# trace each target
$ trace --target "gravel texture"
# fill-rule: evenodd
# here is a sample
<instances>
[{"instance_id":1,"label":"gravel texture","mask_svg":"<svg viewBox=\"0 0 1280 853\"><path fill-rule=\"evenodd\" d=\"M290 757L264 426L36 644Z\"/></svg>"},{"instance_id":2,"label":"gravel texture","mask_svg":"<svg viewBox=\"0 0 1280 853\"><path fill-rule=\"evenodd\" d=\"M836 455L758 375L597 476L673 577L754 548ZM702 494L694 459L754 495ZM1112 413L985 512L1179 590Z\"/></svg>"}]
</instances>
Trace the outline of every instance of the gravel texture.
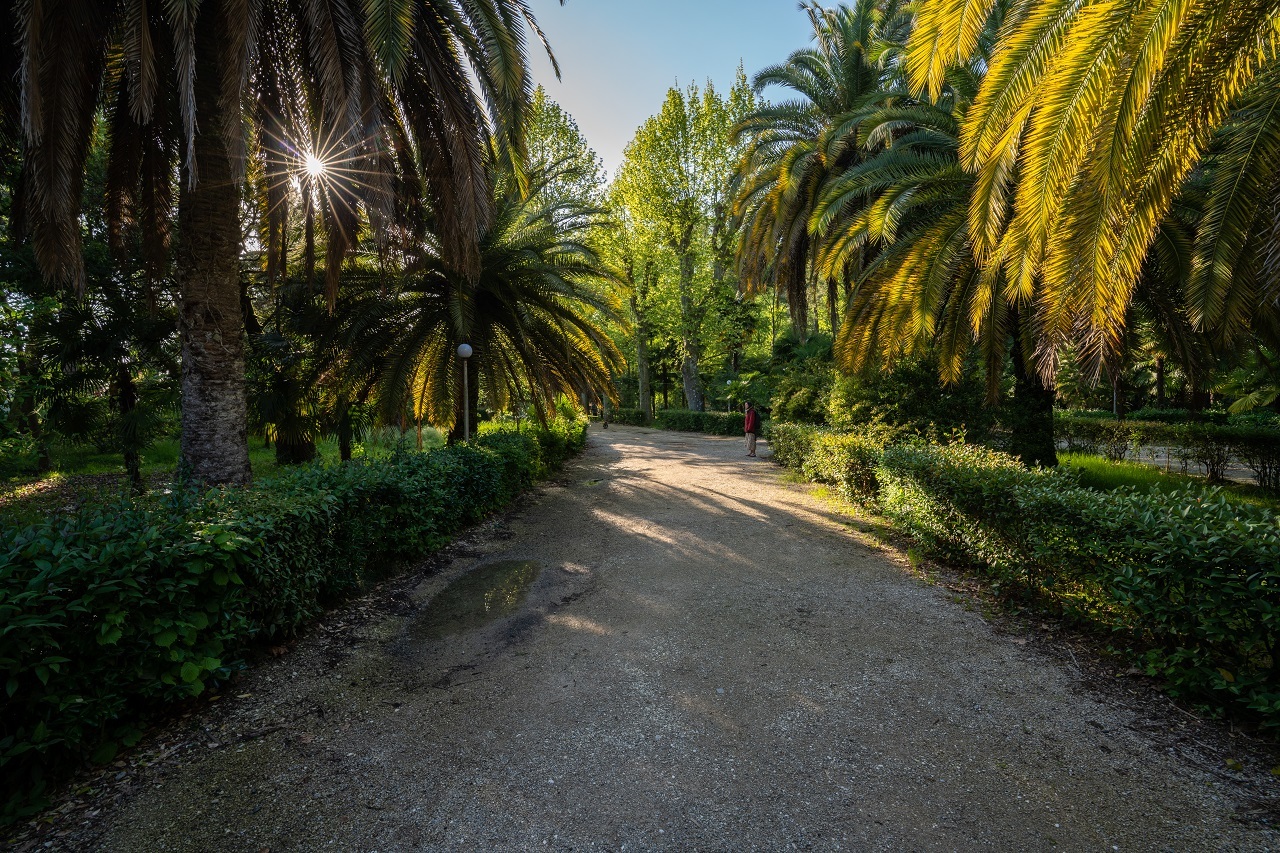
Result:
<instances>
[{"instance_id":1,"label":"gravel texture","mask_svg":"<svg viewBox=\"0 0 1280 853\"><path fill-rule=\"evenodd\" d=\"M856 532L845 517L763 459L745 459L741 441L614 426L592 434L588 451L516 511L477 530L428 575L413 576L334 617L287 653L257 667L191 725L204 741L132 772L130 792L96 814L73 846L113 851L518 849L899 850L1267 850L1278 836L1249 803L1258 788L1212 764L1221 759L1177 748L1176 719L1152 718L1128 699L1085 685L1078 670L955 602L945 587L921 582L898 557ZM540 563L541 571L513 615L443 639L423 628L427 603L449 583L474 568L514 560Z\"/></svg>"}]
</instances>

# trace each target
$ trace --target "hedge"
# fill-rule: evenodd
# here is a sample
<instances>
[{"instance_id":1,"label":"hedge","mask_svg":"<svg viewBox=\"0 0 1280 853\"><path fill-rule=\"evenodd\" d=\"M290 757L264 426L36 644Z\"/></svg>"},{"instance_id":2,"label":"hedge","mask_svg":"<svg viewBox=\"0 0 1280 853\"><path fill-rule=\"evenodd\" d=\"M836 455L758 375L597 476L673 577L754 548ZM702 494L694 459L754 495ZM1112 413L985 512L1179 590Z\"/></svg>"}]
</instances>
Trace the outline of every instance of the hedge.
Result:
<instances>
[{"instance_id":1,"label":"hedge","mask_svg":"<svg viewBox=\"0 0 1280 853\"><path fill-rule=\"evenodd\" d=\"M1097 491L1081 486L1071 473L1057 470L1028 470L1007 454L966 444L887 443L870 473L877 436L866 435L853 439L792 425L773 428L774 459L827 482L848 483L841 490L861 501L874 500L879 509L935 556L990 576L998 590L1033 595L1062 593L1058 600L1068 600L1083 587L1102 600L1085 615L1136 638L1140 662L1149 673L1163 677L1172 691L1255 715L1271 727L1280 726L1280 667L1273 667L1280 629L1280 522L1269 510L1229 503L1217 490L1191 487L1173 492Z\"/></svg>"},{"instance_id":2,"label":"hedge","mask_svg":"<svg viewBox=\"0 0 1280 853\"><path fill-rule=\"evenodd\" d=\"M609 417L611 423L635 426L651 426L651 419L647 418L642 410L638 409L624 408L617 408L611 410Z\"/></svg>"},{"instance_id":3,"label":"hedge","mask_svg":"<svg viewBox=\"0 0 1280 853\"><path fill-rule=\"evenodd\" d=\"M1055 434L1066 441L1068 449L1097 453L1113 461L1123 460L1141 446L1151 445L1168 447L1172 456L1204 466L1209 482L1222 482L1227 466L1234 460L1252 470L1259 486L1280 492L1280 428L1262 419L1235 419L1225 424L1197 421L1168 422L1106 419L1060 412L1055 414Z\"/></svg>"},{"instance_id":4,"label":"hedge","mask_svg":"<svg viewBox=\"0 0 1280 853\"><path fill-rule=\"evenodd\" d=\"M744 433L744 414L740 412L701 412L678 409L665 409L657 412L654 423L658 428L677 431L698 432L714 435L740 435Z\"/></svg>"},{"instance_id":5,"label":"hedge","mask_svg":"<svg viewBox=\"0 0 1280 853\"><path fill-rule=\"evenodd\" d=\"M5 689L0 725L0 787L9 819L37 804L49 780L88 758L104 762L142 736L137 722L157 706L190 698L227 680L242 664L251 643L294 634L322 611L390 573L398 565L443 546L453 533L510 502L519 492L584 445L586 422L577 420L536 431L485 433L471 443L422 453L404 452L384 461L305 465L249 488L177 493L153 505L128 501L0 533L0 667Z\"/></svg>"}]
</instances>

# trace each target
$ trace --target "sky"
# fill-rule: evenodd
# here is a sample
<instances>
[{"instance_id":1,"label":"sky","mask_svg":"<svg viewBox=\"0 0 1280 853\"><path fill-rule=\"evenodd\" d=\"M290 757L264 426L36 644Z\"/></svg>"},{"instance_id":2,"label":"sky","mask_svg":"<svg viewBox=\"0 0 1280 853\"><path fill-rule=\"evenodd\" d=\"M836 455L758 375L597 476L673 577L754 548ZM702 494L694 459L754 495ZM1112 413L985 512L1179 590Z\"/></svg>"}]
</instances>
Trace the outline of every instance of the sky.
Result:
<instances>
[{"instance_id":1,"label":"sky","mask_svg":"<svg viewBox=\"0 0 1280 853\"><path fill-rule=\"evenodd\" d=\"M557 81L541 47L531 45L535 82L543 85L552 99L573 116L592 147L600 154L610 175L621 163L624 149L641 123L659 110L670 86L713 81L720 90L728 90L740 62L749 77L765 66L781 62L793 51L808 45L811 31L807 16L799 10L797 0L568 0L562 8L557 0L529 0L559 62L562 80Z\"/></svg>"}]
</instances>

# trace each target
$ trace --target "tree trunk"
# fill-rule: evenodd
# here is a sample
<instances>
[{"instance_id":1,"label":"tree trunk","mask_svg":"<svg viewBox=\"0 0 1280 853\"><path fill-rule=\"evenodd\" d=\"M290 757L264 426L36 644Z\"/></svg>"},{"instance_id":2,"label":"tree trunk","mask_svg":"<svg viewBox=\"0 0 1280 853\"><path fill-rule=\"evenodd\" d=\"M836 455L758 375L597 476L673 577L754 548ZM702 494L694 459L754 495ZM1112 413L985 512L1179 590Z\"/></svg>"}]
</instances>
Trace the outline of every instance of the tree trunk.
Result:
<instances>
[{"instance_id":1,"label":"tree trunk","mask_svg":"<svg viewBox=\"0 0 1280 853\"><path fill-rule=\"evenodd\" d=\"M353 448L353 424L349 409L345 409L338 422L337 429L340 457L340 461L345 462L352 460Z\"/></svg>"},{"instance_id":2,"label":"tree trunk","mask_svg":"<svg viewBox=\"0 0 1280 853\"><path fill-rule=\"evenodd\" d=\"M276 464L283 465L301 464L312 461L316 458L317 450L314 438L310 436L290 436L282 434L277 436L275 447Z\"/></svg>"},{"instance_id":3,"label":"tree trunk","mask_svg":"<svg viewBox=\"0 0 1280 853\"><path fill-rule=\"evenodd\" d=\"M633 293L631 297L631 307L636 320L635 328L637 357L636 361L638 384L638 405L646 422L652 419L653 415L650 394L651 383L648 344L648 329L642 318L636 297Z\"/></svg>"},{"instance_id":4,"label":"tree trunk","mask_svg":"<svg viewBox=\"0 0 1280 853\"><path fill-rule=\"evenodd\" d=\"M1156 358L1155 366L1156 378L1156 398L1157 408L1164 409L1166 402L1166 384L1165 361L1163 355Z\"/></svg>"},{"instance_id":5,"label":"tree trunk","mask_svg":"<svg viewBox=\"0 0 1280 853\"><path fill-rule=\"evenodd\" d=\"M140 447L142 436L139 435L135 424L130 423L130 415L136 410L139 398L138 389L126 364L121 363L117 368L117 391L120 416L120 433L119 437L122 454L131 488L135 494L141 494L144 490L144 483L141 473Z\"/></svg>"},{"instance_id":6,"label":"tree trunk","mask_svg":"<svg viewBox=\"0 0 1280 853\"><path fill-rule=\"evenodd\" d=\"M196 107L200 120L195 142L196 175L182 174L178 210L180 237L176 255L178 283L181 291L180 324L182 351L181 453L184 471L194 480L210 484L247 484L251 478L247 444L247 415L245 391L245 348L239 269L241 234L239 218L240 194L225 132L219 94L222 67L217 57L227 48L219 10L204 8L201 21L195 29L196 73Z\"/></svg>"},{"instance_id":7,"label":"tree trunk","mask_svg":"<svg viewBox=\"0 0 1280 853\"><path fill-rule=\"evenodd\" d=\"M833 338L837 335L839 328L839 307L838 284L835 278L828 278L827 283L827 289L828 311L831 334Z\"/></svg>"},{"instance_id":8,"label":"tree trunk","mask_svg":"<svg viewBox=\"0 0 1280 853\"><path fill-rule=\"evenodd\" d=\"M782 272L792 329L798 341L804 344L808 335L808 315L807 236L802 236L792 247L791 251L786 258Z\"/></svg>"},{"instance_id":9,"label":"tree trunk","mask_svg":"<svg viewBox=\"0 0 1280 853\"><path fill-rule=\"evenodd\" d=\"M696 335L692 290L694 269L694 259L692 251L684 251L680 257L680 299L682 319L682 361L681 370L684 393L687 407L692 411L703 411L705 404L703 391L699 374L699 361L701 353L701 344Z\"/></svg>"},{"instance_id":10,"label":"tree trunk","mask_svg":"<svg viewBox=\"0 0 1280 853\"><path fill-rule=\"evenodd\" d=\"M1009 451L1028 467L1042 466L1053 467L1058 464L1053 429L1053 404L1055 395L1052 388L1046 387L1038 373L1027 369L1016 317L1014 327L1014 344L1012 356L1015 384L1013 397L1006 408L1006 423L1011 432Z\"/></svg>"}]
</instances>

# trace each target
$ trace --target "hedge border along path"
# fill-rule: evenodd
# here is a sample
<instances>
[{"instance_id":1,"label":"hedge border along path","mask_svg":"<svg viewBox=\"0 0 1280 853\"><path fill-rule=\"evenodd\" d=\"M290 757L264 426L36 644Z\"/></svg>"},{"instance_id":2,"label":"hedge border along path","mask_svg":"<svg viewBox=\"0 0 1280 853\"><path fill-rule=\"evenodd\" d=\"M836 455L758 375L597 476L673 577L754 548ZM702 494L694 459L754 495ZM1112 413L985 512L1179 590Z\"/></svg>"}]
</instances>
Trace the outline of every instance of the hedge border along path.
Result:
<instances>
[{"instance_id":1,"label":"hedge border along path","mask_svg":"<svg viewBox=\"0 0 1280 853\"><path fill-rule=\"evenodd\" d=\"M457 531L502 507L585 445L587 421L580 419L536 431L485 433L468 445L397 454L387 461L309 465L275 476L251 488L176 494L156 506L124 502L0 534L0 673L5 689L0 723L0 790L7 820L35 810L49 781L86 760L107 761L142 737L138 722L149 710L199 695L243 667L243 656L252 643L293 635L319 614L411 561L441 548Z\"/></svg>"},{"instance_id":2,"label":"hedge border along path","mask_svg":"<svg viewBox=\"0 0 1280 853\"><path fill-rule=\"evenodd\" d=\"M1169 493L1100 492L1081 486L1068 471L1027 469L1006 454L967 444L935 445L916 440L896 443L887 431L840 434L789 424L775 424L770 435L775 460L819 482L833 485L852 502L877 508L935 556L990 577L999 592L1047 600L1076 616L1128 636L1135 661L1150 675L1162 678L1170 692L1256 719L1272 730L1280 726L1280 667L1273 666L1280 642L1280 520L1269 510L1231 503L1214 489L1191 488Z\"/></svg>"},{"instance_id":3,"label":"hedge border along path","mask_svg":"<svg viewBox=\"0 0 1280 853\"><path fill-rule=\"evenodd\" d=\"M1166 422L1132 419L1119 420L1056 412L1054 420L1055 435L1067 441L1067 450L1082 449L1097 453L1113 461L1121 461L1142 445L1167 446L1172 457L1203 466L1210 482L1221 482L1228 465L1234 460L1251 470L1258 486L1280 494L1280 427L1242 416L1226 424L1202 421L1184 421Z\"/></svg>"},{"instance_id":4,"label":"hedge border along path","mask_svg":"<svg viewBox=\"0 0 1280 853\"><path fill-rule=\"evenodd\" d=\"M745 415L741 412L700 412L678 409L660 409L652 419L646 420L640 409L615 409L610 416L611 422L634 426L649 427L673 431L696 432L710 435L731 436L744 434Z\"/></svg>"}]
</instances>

